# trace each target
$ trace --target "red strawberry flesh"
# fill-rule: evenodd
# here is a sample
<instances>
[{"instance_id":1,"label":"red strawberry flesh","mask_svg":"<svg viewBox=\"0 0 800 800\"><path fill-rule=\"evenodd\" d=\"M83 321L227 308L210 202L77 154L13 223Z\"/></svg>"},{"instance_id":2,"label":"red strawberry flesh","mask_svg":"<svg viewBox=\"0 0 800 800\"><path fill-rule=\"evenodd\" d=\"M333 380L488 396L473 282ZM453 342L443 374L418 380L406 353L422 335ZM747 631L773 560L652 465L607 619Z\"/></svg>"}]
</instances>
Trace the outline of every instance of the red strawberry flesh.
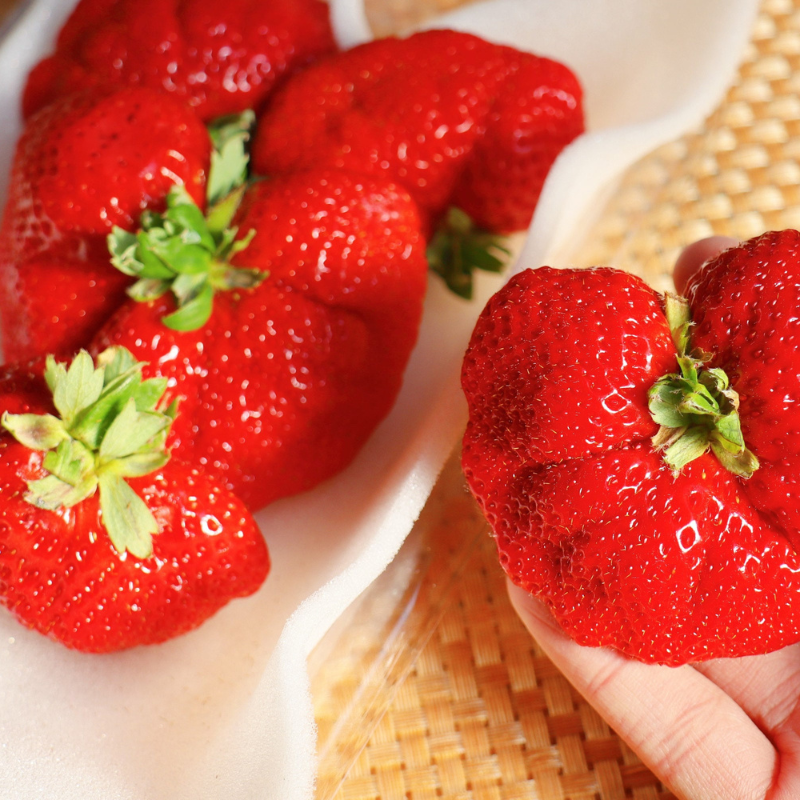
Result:
<instances>
[{"instance_id":1,"label":"red strawberry flesh","mask_svg":"<svg viewBox=\"0 0 800 800\"><path fill-rule=\"evenodd\" d=\"M523 229L530 220L544 177L558 153L583 130L580 84L567 68L550 60L489 43L471 35L444 30L422 32L405 39L381 39L328 58L297 76L277 93L261 118L253 149L253 163L256 173L273 175L321 165L376 175L403 184L419 205L427 225L432 227L450 205L464 205L479 226L502 232Z\"/></svg>"},{"instance_id":2,"label":"red strawberry flesh","mask_svg":"<svg viewBox=\"0 0 800 800\"><path fill-rule=\"evenodd\" d=\"M226 3L208 0L81 0L59 35L56 52L38 64L29 77L23 97L23 110L26 118L63 95L83 90L101 90L107 86L143 86L166 93L189 106L205 121L251 108L259 108L281 78L313 57L335 50L327 4L319 0L232 0Z\"/></svg>"}]
</instances>

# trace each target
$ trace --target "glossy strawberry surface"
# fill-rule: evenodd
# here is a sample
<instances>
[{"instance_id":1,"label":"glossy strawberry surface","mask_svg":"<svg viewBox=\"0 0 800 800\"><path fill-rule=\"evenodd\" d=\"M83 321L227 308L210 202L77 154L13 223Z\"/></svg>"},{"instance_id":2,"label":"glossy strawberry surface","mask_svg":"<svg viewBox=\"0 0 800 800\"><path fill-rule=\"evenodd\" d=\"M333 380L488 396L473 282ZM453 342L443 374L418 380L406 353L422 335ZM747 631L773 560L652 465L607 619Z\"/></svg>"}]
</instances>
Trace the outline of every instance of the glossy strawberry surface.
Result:
<instances>
[{"instance_id":1,"label":"glossy strawberry surface","mask_svg":"<svg viewBox=\"0 0 800 800\"><path fill-rule=\"evenodd\" d=\"M127 279L111 267L105 238L115 224L132 230L145 208L160 209L169 190L176 182L183 184L198 203L203 203L210 152L209 134L196 117L172 99L147 89L134 88L92 95L75 95L48 107L30 120L17 146L10 182L10 191L0 231L0 305L5 359L25 359L44 352L70 353L86 342L87 325L98 325L118 304Z\"/></svg>"},{"instance_id":2,"label":"glossy strawberry surface","mask_svg":"<svg viewBox=\"0 0 800 800\"><path fill-rule=\"evenodd\" d=\"M192 108L204 121L250 108L259 109L277 82L289 71L335 48L326 5L322 0L232 0L223 4L213 0L81 0L60 33L55 53L38 64L31 73L23 96L23 110L26 117L66 94L107 85L144 86L170 94Z\"/></svg>"},{"instance_id":3,"label":"glossy strawberry surface","mask_svg":"<svg viewBox=\"0 0 800 800\"><path fill-rule=\"evenodd\" d=\"M169 377L173 392L181 398L181 414L171 430L175 447L256 509L278 498L307 489L347 466L394 402L420 324L427 268L415 204L400 187L339 172L298 174L256 184L247 194L236 220L241 236L253 227L257 233L248 248L237 255L234 262L269 273L257 288L216 293L211 319L199 331L179 332L165 327L160 320L174 308L170 295L148 303L128 302L117 312L91 346L95 352L118 343L149 364L146 373Z\"/></svg>"},{"instance_id":4,"label":"glossy strawberry surface","mask_svg":"<svg viewBox=\"0 0 800 800\"><path fill-rule=\"evenodd\" d=\"M727 252L705 266L692 280L688 292L694 322L692 345L712 354L711 367L723 367L741 399L740 412L745 441L761 462L753 477L745 481L724 469L713 454L702 455L674 474L650 440L658 429L648 410L648 390L662 375L675 372L675 350L658 295L632 276L609 269L527 271L515 277L491 300L477 324L463 367L463 384L470 407L470 421L464 441L463 462L468 482L493 528L502 565L516 583L545 600L563 627L582 644L610 646L642 661L672 664L767 652L800 640L800 567L792 438L800 420L791 403L800 372L794 317L800 274L800 235L793 231L766 235Z\"/></svg>"},{"instance_id":5,"label":"glossy strawberry surface","mask_svg":"<svg viewBox=\"0 0 800 800\"><path fill-rule=\"evenodd\" d=\"M325 59L291 80L276 94L260 120L253 150L255 172L272 175L325 164L395 180L409 191L422 209L427 224L434 224L450 204L463 206L479 225L494 231L520 230L528 225L547 171L560 151L583 130L582 91L575 76L561 64L453 31L430 31L402 39L381 39Z\"/></svg>"},{"instance_id":6,"label":"glossy strawberry surface","mask_svg":"<svg viewBox=\"0 0 800 800\"><path fill-rule=\"evenodd\" d=\"M75 506L52 511L35 507L24 499L27 481L43 478L42 453L26 448L4 432L0 438L0 601L25 625L77 650L100 653L160 642L194 629L233 598L249 595L258 589L269 571L269 559L263 537L241 501L202 474L198 469L174 458L156 472L130 481L132 488L143 498L158 522L159 533L153 537L153 553L147 559L116 551L106 531L96 494ZM0 406L12 413L53 413L41 375L41 364L30 369L6 367L0 377Z\"/></svg>"}]
</instances>

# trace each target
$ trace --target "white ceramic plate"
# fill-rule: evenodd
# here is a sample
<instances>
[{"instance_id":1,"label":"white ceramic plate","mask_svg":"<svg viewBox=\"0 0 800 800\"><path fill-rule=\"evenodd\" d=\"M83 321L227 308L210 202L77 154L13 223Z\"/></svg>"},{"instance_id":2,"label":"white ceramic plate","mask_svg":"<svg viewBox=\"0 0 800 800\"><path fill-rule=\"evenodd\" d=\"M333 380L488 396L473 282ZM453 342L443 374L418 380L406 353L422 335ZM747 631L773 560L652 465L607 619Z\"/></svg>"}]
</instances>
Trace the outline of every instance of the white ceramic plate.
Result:
<instances>
[{"instance_id":1,"label":"white ceramic plate","mask_svg":"<svg viewBox=\"0 0 800 800\"><path fill-rule=\"evenodd\" d=\"M77 655L19 627L7 614L0 614L0 797L12 800L58 797L62 800L241 799L309 800L313 794L314 728L305 657L337 617L391 560L413 523L466 419L456 376L476 313L498 282L485 279L473 304L457 300L432 280L421 336L396 407L349 470L312 492L274 504L258 516L273 555L273 573L257 596L233 603L196 632L161 646L104 657ZM548 261L564 264L613 180L638 157L700 123L723 94L746 44L757 0L496 0L475 4L438 22L563 60L575 69L585 85L590 132L565 152L550 175L519 266L535 266ZM74 0L33 0L0 45L0 189L3 185L19 128L18 99L27 71L48 48ZM340 41L354 42L365 36L359 0L337 0L332 5Z\"/></svg>"}]
</instances>

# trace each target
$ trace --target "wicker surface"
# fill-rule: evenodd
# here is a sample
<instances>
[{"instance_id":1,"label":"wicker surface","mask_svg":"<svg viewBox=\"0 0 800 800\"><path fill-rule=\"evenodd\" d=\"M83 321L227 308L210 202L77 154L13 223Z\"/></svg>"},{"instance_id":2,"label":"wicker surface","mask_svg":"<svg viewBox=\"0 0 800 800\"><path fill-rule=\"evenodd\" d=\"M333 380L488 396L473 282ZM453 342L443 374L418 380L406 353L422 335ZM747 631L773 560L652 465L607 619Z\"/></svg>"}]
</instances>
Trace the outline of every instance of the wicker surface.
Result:
<instances>
[{"instance_id":1,"label":"wicker surface","mask_svg":"<svg viewBox=\"0 0 800 800\"><path fill-rule=\"evenodd\" d=\"M492 544L463 489L454 463L436 491L407 549L415 566L402 573L394 593L384 585L371 589L361 607L344 624L315 686L322 756L318 800L422 800L429 797L457 800L559 800L672 797L540 652L511 610ZM800 226L800 0L764 0L746 59L727 98L699 132L658 150L629 171L575 264L612 264L641 275L659 289L671 288L670 268L682 246L714 232L746 238L772 228ZM453 1L374 0L369 17L380 34L393 31ZM380 603L395 604L393 612L380 613Z\"/></svg>"},{"instance_id":2,"label":"wicker surface","mask_svg":"<svg viewBox=\"0 0 800 800\"><path fill-rule=\"evenodd\" d=\"M510 606L493 543L464 485L454 457L436 488L425 513L399 558L342 625L330 650L316 654L314 693L321 749L317 800L583 800L664 799L672 797L541 652Z\"/></svg>"}]
</instances>

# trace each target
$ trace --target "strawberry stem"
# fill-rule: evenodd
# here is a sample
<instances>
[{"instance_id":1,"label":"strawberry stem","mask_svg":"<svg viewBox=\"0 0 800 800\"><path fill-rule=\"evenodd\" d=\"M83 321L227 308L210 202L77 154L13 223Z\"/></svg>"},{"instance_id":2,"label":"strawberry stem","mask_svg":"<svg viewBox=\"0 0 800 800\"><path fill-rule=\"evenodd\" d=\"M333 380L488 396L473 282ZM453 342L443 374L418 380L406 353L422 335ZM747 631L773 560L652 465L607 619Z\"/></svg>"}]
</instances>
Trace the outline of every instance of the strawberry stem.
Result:
<instances>
[{"instance_id":1,"label":"strawberry stem","mask_svg":"<svg viewBox=\"0 0 800 800\"><path fill-rule=\"evenodd\" d=\"M505 267L511 252L506 243L506 237L491 233L475 226L472 220L466 213L455 207L451 207L427 248L427 257L430 268L442 277L449 289L459 296L469 300L473 294L473 273L475 269L498 273Z\"/></svg>"},{"instance_id":2,"label":"strawberry stem","mask_svg":"<svg viewBox=\"0 0 800 800\"><path fill-rule=\"evenodd\" d=\"M146 211L142 214L139 231L133 233L115 226L108 238L111 262L120 271L138 279L128 290L128 295L138 302L150 302L171 290L178 309L161 320L165 325L179 331L197 330L206 323L213 311L213 297L216 292L255 288L267 275L256 269L234 267L229 260L248 246L256 232L251 230L247 236L237 239L238 229L231 223L246 189L248 159L246 144L255 117L251 111L239 115L222 118L211 126L209 132L214 146L207 188L208 214L204 215L183 186L173 185L167 197L167 210L162 214Z\"/></svg>"},{"instance_id":3,"label":"strawberry stem","mask_svg":"<svg viewBox=\"0 0 800 800\"><path fill-rule=\"evenodd\" d=\"M141 374L143 365L122 347L112 347L100 354L94 364L89 354L82 350L67 368L49 355L46 360L45 379L53 395L53 402L60 416L4 413L0 422L20 443L31 449L45 452L42 464L48 474L43 478L27 482L26 501L39 508L53 511L74 506L98 491L103 521L113 545L121 553L127 551L140 559L152 555L152 535L158 534L158 524L144 502L126 482L126 478L143 476L163 467L170 457L165 445L168 432L178 410L175 402L165 407L162 400L168 382L162 378L143 380Z\"/></svg>"},{"instance_id":4,"label":"strawberry stem","mask_svg":"<svg viewBox=\"0 0 800 800\"><path fill-rule=\"evenodd\" d=\"M726 469L743 478L749 478L759 466L758 459L745 445L738 412L739 398L724 371L718 368L706 368L711 356L700 352L689 352L691 319L688 302L682 297L668 293L665 299L665 311L677 352L677 360L680 372L667 375L658 380L649 391L649 407L652 418L660 427L652 441L657 450L662 451L664 460L677 473L687 464L710 449Z\"/></svg>"}]
</instances>

